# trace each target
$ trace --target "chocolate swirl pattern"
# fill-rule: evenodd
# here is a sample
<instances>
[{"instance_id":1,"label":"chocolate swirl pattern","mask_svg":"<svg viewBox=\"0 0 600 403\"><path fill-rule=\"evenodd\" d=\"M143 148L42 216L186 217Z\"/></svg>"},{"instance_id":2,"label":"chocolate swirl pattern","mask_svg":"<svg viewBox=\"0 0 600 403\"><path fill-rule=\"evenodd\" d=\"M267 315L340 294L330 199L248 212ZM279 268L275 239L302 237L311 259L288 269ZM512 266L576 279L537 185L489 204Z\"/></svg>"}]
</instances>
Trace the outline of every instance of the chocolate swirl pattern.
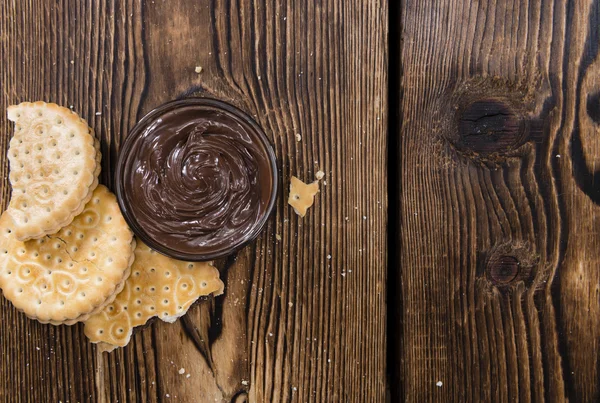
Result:
<instances>
[{"instance_id":1,"label":"chocolate swirl pattern","mask_svg":"<svg viewBox=\"0 0 600 403\"><path fill-rule=\"evenodd\" d=\"M123 183L124 195L134 218L146 234L169 248L184 253L217 252L230 248L251 235L268 208L273 189L272 168L266 151L261 141L244 123L221 111L194 106L187 106L164 113L147 124L133 143L125 164Z\"/></svg>"}]
</instances>

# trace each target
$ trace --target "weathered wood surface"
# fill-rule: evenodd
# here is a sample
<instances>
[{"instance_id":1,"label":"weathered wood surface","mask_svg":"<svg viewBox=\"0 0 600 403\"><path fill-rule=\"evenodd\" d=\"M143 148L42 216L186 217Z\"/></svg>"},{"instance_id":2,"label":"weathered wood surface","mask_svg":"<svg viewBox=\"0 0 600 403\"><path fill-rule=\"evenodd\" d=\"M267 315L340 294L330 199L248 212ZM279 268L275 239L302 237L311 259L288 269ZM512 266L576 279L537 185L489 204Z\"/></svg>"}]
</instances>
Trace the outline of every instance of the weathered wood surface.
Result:
<instances>
[{"instance_id":1,"label":"weathered wood surface","mask_svg":"<svg viewBox=\"0 0 600 403\"><path fill-rule=\"evenodd\" d=\"M185 318L172 326L158 321L136 333L130 346L110 354L100 354L85 339L81 326L53 327L28 320L0 298L0 401L58 402L101 401L246 401L259 402L384 401L386 380L386 261L387 33L388 13L386 0L327 0L306 2L265 0L81 1L0 1L0 111L15 102L40 99L71 106L88 121L102 139L103 165L102 182L110 186L119 146L134 123L145 113L167 100L192 95L205 95L231 102L254 116L273 141L283 179L276 210L262 237L232 260L220 263L226 283L226 295L196 305ZM308 217L300 220L286 204L288 180L292 173L309 182L320 168L327 175ZM12 127L0 112L1 192L3 205L8 201L6 149ZM196 65L203 68L201 75L194 72ZM190 377L177 373L182 367Z\"/></svg>"},{"instance_id":2,"label":"weathered wood surface","mask_svg":"<svg viewBox=\"0 0 600 403\"><path fill-rule=\"evenodd\" d=\"M599 1L457 0L422 2L405 0L391 19L390 27L402 26L390 38L402 37L400 60L392 74L402 75L396 90L391 96L399 112L396 173L401 187L397 201L401 211L394 221L398 232L394 242L401 248L392 266L395 322L401 323L387 343L397 346L392 357L394 397L411 402L499 402L503 401L594 402L600 401L600 290L600 180L598 169L600 158L600 5Z\"/></svg>"}]
</instances>

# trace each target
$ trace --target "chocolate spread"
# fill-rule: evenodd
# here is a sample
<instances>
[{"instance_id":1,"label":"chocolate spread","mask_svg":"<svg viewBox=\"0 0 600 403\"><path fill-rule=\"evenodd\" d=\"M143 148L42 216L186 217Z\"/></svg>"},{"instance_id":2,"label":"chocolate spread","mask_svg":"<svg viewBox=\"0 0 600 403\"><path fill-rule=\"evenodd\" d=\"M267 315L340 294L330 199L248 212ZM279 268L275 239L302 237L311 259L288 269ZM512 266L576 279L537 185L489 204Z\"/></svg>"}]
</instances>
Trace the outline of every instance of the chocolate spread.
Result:
<instances>
[{"instance_id":1,"label":"chocolate spread","mask_svg":"<svg viewBox=\"0 0 600 403\"><path fill-rule=\"evenodd\" d=\"M147 122L133 141L124 162L122 178L123 196L135 221L146 234L168 249L187 254L218 254L247 240L268 212L274 188L273 169L265 144L251 125L231 113L203 105L184 105L168 110Z\"/></svg>"}]
</instances>

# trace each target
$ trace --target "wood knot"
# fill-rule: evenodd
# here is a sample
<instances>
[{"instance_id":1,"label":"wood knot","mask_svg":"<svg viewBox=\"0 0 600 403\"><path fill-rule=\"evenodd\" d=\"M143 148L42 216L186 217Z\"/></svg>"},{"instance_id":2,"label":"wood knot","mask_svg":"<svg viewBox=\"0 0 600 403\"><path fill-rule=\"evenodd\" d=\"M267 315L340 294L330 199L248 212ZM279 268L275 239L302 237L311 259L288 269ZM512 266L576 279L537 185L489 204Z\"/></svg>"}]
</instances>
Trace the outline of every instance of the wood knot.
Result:
<instances>
[{"instance_id":1,"label":"wood knot","mask_svg":"<svg viewBox=\"0 0 600 403\"><path fill-rule=\"evenodd\" d=\"M519 271L520 262L515 256L503 255L502 256L492 257L488 262L487 273L492 281L497 284L504 285L509 283L517 278Z\"/></svg>"},{"instance_id":2,"label":"wood knot","mask_svg":"<svg viewBox=\"0 0 600 403\"><path fill-rule=\"evenodd\" d=\"M488 99L476 101L465 107L460 114L459 119L459 147L465 149L469 149L475 152L486 154L510 149L521 141L521 123L519 117L508 104L500 100Z\"/></svg>"},{"instance_id":3,"label":"wood knot","mask_svg":"<svg viewBox=\"0 0 600 403\"><path fill-rule=\"evenodd\" d=\"M519 242L499 244L479 256L479 277L485 279L489 286L501 289L507 289L520 282L524 282L526 286L530 286L535 276L537 270L539 258L533 253L527 244Z\"/></svg>"},{"instance_id":4,"label":"wood knot","mask_svg":"<svg viewBox=\"0 0 600 403\"><path fill-rule=\"evenodd\" d=\"M596 124L600 124L600 92L598 92L593 94L589 94L587 98L587 104L586 108L589 116Z\"/></svg>"},{"instance_id":5,"label":"wood knot","mask_svg":"<svg viewBox=\"0 0 600 403\"><path fill-rule=\"evenodd\" d=\"M538 95L535 91L535 85L523 85L498 77L474 77L454 83L430 104L432 134L450 146L448 149L450 157L458 156L486 166L498 166L510 158L521 158L529 149L521 146L529 142L542 142L544 129L544 118L547 114L546 108L538 109Z\"/></svg>"}]
</instances>

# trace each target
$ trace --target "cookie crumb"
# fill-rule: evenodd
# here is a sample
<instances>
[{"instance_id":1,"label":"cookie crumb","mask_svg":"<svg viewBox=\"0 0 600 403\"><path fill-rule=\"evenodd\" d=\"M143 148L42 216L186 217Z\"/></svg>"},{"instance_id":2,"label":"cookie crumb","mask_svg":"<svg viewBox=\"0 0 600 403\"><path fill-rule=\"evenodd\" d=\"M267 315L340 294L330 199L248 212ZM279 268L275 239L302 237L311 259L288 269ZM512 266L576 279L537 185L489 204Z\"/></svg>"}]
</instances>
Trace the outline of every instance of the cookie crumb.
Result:
<instances>
[{"instance_id":1,"label":"cookie crumb","mask_svg":"<svg viewBox=\"0 0 600 403\"><path fill-rule=\"evenodd\" d=\"M182 369L179 369L178 373L182 375L183 374L185 373L185 369L184 368L180 368Z\"/></svg>"},{"instance_id":2,"label":"cookie crumb","mask_svg":"<svg viewBox=\"0 0 600 403\"><path fill-rule=\"evenodd\" d=\"M275 237L277 241L281 241L282 239L281 235L277 234L276 233Z\"/></svg>"},{"instance_id":3,"label":"cookie crumb","mask_svg":"<svg viewBox=\"0 0 600 403\"><path fill-rule=\"evenodd\" d=\"M308 184L303 182L295 176L292 176L290 186L290 191L288 200L288 204L292 206L297 215L303 217L306 215L307 209L313 205L314 201L314 197L319 191L319 186L318 181Z\"/></svg>"},{"instance_id":4,"label":"cookie crumb","mask_svg":"<svg viewBox=\"0 0 600 403\"><path fill-rule=\"evenodd\" d=\"M436 384L437 387L442 387L443 385L442 381L438 381Z\"/></svg>"},{"instance_id":5,"label":"cookie crumb","mask_svg":"<svg viewBox=\"0 0 600 403\"><path fill-rule=\"evenodd\" d=\"M203 69L201 66L196 66L195 68L195 72L199 74L202 73Z\"/></svg>"},{"instance_id":6,"label":"cookie crumb","mask_svg":"<svg viewBox=\"0 0 600 403\"><path fill-rule=\"evenodd\" d=\"M249 381L245 380L244 380L240 383L243 383L241 384L245 386L249 385Z\"/></svg>"},{"instance_id":7,"label":"cookie crumb","mask_svg":"<svg viewBox=\"0 0 600 403\"><path fill-rule=\"evenodd\" d=\"M95 114L96 116L100 116L101 114L101 112L96 112Z\"/></svg>"},{"instance_id":8,"label":"cookie crumb","mask_svg":"<svg viewBox=\"0 0 600 403\"><path fill-rule=\"evenodd\" d=\"M321 170L319 170L315 175L316 179L319 180L323 179L325 175L325 173Z\"/></svg>"},{"instance_id":9,"label":"cookie crumb","mask_svg":"<svg viewBox=\"0 0 600 403\"><path fill-rule=\"evenodd\" d=\"M295 136L298 143L299 142L300 142L302 138L300 134L298 133L297 132Z\"/></svg>"},{"instance_id":10,"label":"cookie crumb","mask_svg":"<svg viewBox=\"0 0 600 403\"><path fill-rule=\"evenodd\" d=\"M190 378L191 376L192 375L188 373L187 375L186 373L186 378Z\"/></svg>"}]
</instances>

